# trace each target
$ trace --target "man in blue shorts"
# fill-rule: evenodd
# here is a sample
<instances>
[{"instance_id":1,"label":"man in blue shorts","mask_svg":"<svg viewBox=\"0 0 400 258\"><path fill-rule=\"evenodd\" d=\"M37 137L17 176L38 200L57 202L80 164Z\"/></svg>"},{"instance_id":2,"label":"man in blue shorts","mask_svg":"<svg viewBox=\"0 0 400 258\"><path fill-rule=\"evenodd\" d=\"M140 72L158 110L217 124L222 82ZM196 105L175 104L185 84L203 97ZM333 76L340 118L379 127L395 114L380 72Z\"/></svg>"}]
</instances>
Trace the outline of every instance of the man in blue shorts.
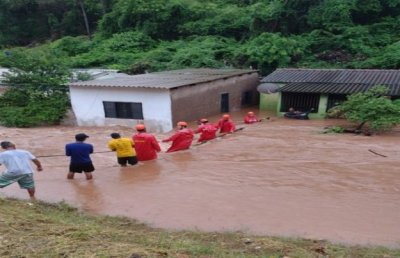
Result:
<instances>
[{"instance_id":1,"label":"man in blue shorts","mask_svg":"<svg viewBox=\"0 0 400 258\"><path fill-rule=\"evenodd\" d=\"M95 169L90 158L90 154L93 153L93 145L84 142L89 136L83 133L78 133L80 134L75 135L76 142L67 144L65 147L66 156L70 156L71 157L70 161L69 172L67 176L68 179L74 179L75 173L80 173L84 172L87 180L93 179L92 173Z\"/></svg>"},{"instance_id":2,"label":"man in blue shorts","mask_svg":"<svg viewBox=\"0 0 400 258\"><path fill-rule=\"evenodd\" d=\"M30 197L34 199L35 190L35 186L33 176L33 170L31 166L30 161L32 161L36 166L38 171L42 171L42 167L40 161L28 151L16 149L15 144L8 141L4 141L0 143L1 148L5 150L4 152L0 153L0 165L4 163L6 170L0 177L0 188L5 187L17 181L21 189L26 189L28 192Z\"/></svg>"}]
</instances>

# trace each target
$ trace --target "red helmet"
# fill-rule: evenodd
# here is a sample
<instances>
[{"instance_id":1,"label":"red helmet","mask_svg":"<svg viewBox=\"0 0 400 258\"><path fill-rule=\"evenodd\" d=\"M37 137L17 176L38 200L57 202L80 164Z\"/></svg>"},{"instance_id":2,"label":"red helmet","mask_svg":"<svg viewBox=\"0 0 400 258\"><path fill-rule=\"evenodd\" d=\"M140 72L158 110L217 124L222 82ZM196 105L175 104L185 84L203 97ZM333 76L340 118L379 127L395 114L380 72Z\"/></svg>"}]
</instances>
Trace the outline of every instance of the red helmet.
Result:
<instances>
[{"instance_id":1,"label":"red helmet","mask_svg":"<svg viewBox=\"0 0 400 258\"><path fill-rule=\"evenodd\" d=\"M230 115L229 114L225 114L222 116L224 120L226 120L230 119Z\"/></svg>"},{"instance_id":2,"label":"red helmet","mask_svg":"<svg viewBox=\"0 0 400 258\"><path fill-rule=\"evenodd\" d=\"M135 126L136 130L141 131L141 130L145 130L145 125L143 124L138 124Z\"/></svg>"},{"instance_id":3,"label":"red helmet","mask_svg":"<svg viewBox=\"0 0 400 258\"><path fill-rule=\"evenodd\" d=\"M187 123L183 121L181 121L176 124L179 126L183 126L187 127Z\"/></svg>"}]
</instances>

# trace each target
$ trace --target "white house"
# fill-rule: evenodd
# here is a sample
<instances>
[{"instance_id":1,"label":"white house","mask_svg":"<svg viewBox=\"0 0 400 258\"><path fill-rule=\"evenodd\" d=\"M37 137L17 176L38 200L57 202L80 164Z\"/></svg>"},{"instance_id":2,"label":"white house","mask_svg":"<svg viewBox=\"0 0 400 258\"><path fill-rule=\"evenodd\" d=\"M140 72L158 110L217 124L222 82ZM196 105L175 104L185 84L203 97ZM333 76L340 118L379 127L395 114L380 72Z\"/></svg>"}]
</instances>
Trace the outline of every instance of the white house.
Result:
<instances>
[{"instance_id":1,"label":"white house","mask_svg":"<svg viewBox=\"0 0 400 258\"><path fill-rule=\"evenodd\" d=\"M144 122L149 129L154 132L163 132L171 130L176 122L182 120L193 121L202 117L240 109L244 105L258 104L258 95L256 88L259 83L258 72L254 70L222 69L187 69L138 75L115 74L88 81L70 83L70 95L72 106L78 125L95 125L99 126L110 125L121 125L130 126Z\"/></svg>"}]
</instances>

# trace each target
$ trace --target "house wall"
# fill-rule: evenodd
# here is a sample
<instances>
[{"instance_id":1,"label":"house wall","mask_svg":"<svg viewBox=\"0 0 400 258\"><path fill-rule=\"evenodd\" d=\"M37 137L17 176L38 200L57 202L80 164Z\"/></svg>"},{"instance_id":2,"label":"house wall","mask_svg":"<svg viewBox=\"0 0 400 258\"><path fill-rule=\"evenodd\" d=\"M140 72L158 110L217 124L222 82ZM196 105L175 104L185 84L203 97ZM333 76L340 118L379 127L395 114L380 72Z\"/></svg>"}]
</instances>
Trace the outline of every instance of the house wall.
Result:
<instances>
[{"instance_id":1,"label":"house wall","mask_svg":"<svg viewBox=\"0 0 400 258\"><path fill-rule=\"evenodd\" d=\"M246 91L251 91L253 96L251 105L255 105L259 103L259 95L256 89L259 84L258 72L254 72L254 73L237 76L205 83L181 87L171 90L171 96L173 120L174 124L181 120L186 121L194 121L204 117L220 114L221 102L221 93L229 93L229 108L231 112L236 111L241 109L242 93Z\"/></svg>"},{"instance_id":2,"label":"house wall","mask_svg":"<svg viewBox=\"0 0 400 258\"><path fill-rule=\"evenodd\" d=\"M321 94L319 103L318 112L316 113L310 113L309 117L312 118L317 119L321 119L325 118L326 114L326 110L328 102L328 95L326 94Z\"/></svg>"},{"instance_id":3,"label":"house wall","mask_svg":"<svg viewBox=\"0 0 400 258\"><path fill-rule=\"evenodd\" d=\"M277 108L280 102L280 96L279 92L274 92L276 93L260 93L260 100L259 109L261 110L268 111L272 111L276 112L277 110ZM274 83L277 85L280 87L282 87L286 85L284 84Z\"/></svg>"},{"instance_id":4,"label":"house wall","mask_svg":"<svg viewBox=\"0 0 400 258\"><path fill-rule=\"evenodd\" d=\"M70 94L72 107L76 117L78 126L98 126L113 125L134 126L143 120L111 118L106 118L104 112L103 101L120 102L141 102L143 112L144 122L149 131L154 132L165 132L172 129L171 116L171 103L169 94L169 90L163 89L133 88L99 87L88 87L70 86Z\"/></svg>"},{"instance_id":5,"label":"house wall","mask_svg":"<svg viewBox=\"0 0 400 258\"><path fill-rule=\"evenodd\" d=\"M281 92L278 92L278 102L276 108L276 112L278 117L281 116L285 115L284 114L284 112L280 112L281 108L281 104L282 94Z\"/></svg>"},{"instance_id":6,"label":"house wall","mask_svg":"<svg viewBox=\"0 0 400 258\"><path fill-rule=\"evenodd\" d=\"M279 93L265 94L267 93L260 93L260 104L259 108L260 110L271 111L276 111L278 105L279 99Z\"/></svg>"}]
</instances>

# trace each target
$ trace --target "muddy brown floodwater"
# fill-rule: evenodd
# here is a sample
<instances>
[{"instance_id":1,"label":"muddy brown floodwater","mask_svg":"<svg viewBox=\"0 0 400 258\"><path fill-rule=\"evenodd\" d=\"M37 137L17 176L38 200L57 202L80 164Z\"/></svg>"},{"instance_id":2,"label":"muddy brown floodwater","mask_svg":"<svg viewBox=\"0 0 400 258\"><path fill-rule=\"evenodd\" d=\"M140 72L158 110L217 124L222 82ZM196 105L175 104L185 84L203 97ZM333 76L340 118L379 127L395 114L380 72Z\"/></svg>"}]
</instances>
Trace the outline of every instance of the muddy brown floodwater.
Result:
<instances>
[{"instance_id":1,"label":"muddy brown floodwater","mask_svg":"<svg viewBox=\"0 0 400 258\"><path fill-rule=\"evenodd\" d=\"M336 120L318 121L302 121L273 118L269 121L248 126L243 130L189 150L170 154L162 153L157 161L145 162L133 167L123 168L118 167L114 153L99 153L92 156L96 169L93 181L86 181L83 175L77 175L75 180L67 181L68 158L64 157L41 158L45 171L35 174L37 185L37 198L45 201L56 202L63 200L86 211L102 214L127 216L160 228L211 231L242 231L253 234L301 237L353 244L368 244L400 247L400 130L380 136L332 135L320 133L325 125L344 123ZM59 127L27 129L14 129L0 128L0 140L10 139L17 143L18 147L29 150L37 156L63 154L65 143L72 141L75 133L84 132L90 135L88 142L94 144L95 151L105 151L110 132L117 131L128 137L132 134L131 128L117 127ZM28 194L15 184L1 190L2 195L25 198ZM387 156L383 157L370 153L369 149ZM242 113L236 113L235 119L240 120ZM167 135L158 135L159 141ZM162 144L164 151L168 145Z\"/></svg>"}]
</instances>

